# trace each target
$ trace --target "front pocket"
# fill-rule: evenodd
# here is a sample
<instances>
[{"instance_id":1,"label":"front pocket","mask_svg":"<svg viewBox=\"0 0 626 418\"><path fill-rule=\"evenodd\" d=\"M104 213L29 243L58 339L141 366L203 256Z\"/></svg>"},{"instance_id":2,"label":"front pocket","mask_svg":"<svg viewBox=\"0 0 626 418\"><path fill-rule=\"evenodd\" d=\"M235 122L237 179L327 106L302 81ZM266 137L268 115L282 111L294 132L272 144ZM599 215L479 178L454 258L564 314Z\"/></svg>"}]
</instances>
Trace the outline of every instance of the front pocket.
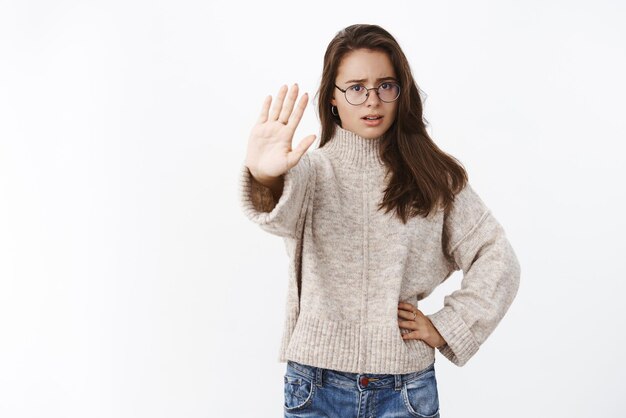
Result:
<instances>
[{"instance_id":1,"label":"front pocket","mask_svg":"<svg viewBox=\"0 0 626 418\"><path fill-rule=\"evenodd\" d=\"M403 383L402 394L405 406L410 415L421 418L439 418L439 404L437 383L434 369L413 380Z\"/></svg>"},{"instance_id":2,"label":"front pocket","mask_svg":"<svg viewBox=\"0 0 626 418\"><path fill-rule=\"evenodd\" d=\"M298 409L303 409L311 403L314 387L312 380L310 380L301 376L293 374L284 374L284 409L291 411Z\"/></svg>"}]
</instances>

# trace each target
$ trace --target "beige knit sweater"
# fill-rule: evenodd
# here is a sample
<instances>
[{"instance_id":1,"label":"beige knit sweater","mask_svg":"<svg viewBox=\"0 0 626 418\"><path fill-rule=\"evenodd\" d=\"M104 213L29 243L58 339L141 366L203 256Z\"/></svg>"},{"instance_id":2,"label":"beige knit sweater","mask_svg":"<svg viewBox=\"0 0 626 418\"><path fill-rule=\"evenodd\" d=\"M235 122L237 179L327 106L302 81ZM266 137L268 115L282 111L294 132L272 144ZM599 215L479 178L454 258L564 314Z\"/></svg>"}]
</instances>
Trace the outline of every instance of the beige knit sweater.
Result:
<instances>
[{"instance_id":1,"label":"beige knit sweater","mask_svg":"<svg viewBox=\"0 0 626 418\"><path fill-rule=\"evenodd\" d=\"M520 265L501 225L469 184L456 196L453 209L445 216L442 209L428 217L413 218L405 225L391 212L376 210L385 186L385 168L379 154L377 139L367 139L337 126L334 137L322 147L309 149L295 166L285 173L283 193L275 203L270 190L254 181L245 163L241 168L240 195L243 210L247 217L269 233L283 237L289 258L289 279L283 335L278 361L292 360L314 366L355 373L407 373L425 368L435 360L435 349L421 340L403 340L398 323L398 301L405 301L416 305L456 270L463 269L461 288L444 297L443 309L428 316L447 343L437 349L456 365L463 366L477 351L506 313L518 290L520 278Z\"/></svg>"}]
</instances>

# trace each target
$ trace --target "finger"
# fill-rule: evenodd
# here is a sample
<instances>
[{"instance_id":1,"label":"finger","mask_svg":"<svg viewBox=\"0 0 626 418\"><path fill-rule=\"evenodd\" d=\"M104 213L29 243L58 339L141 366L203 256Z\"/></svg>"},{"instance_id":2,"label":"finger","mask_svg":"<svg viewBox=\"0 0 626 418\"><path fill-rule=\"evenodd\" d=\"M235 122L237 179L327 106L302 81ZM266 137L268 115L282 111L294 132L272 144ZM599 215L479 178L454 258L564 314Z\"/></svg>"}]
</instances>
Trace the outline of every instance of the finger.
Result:
<instances>
[{"instance_id":1,"label":"finger","mask_svg":"<svg viewBox=\"0 0 626 418\"><path fill-rule=\"evenodd\" d=\"M288 156L288 162L290 168L297 163L303 155L316 139L316 135L313 134L306 137L296 146Z\"/></svg>"},{"instance_id":2,"label":"finger","mask_svg":"<svg viewBox=\"0 0 626 418\"><path fill-rule=\"evenodd\" d=\"M270 112L268 121L274 121L278 119L278 115L280 114L285 96L287 92L287 85L282 85L278 92L276 100Z\"/></svg>"},{"instance_id":3,"label":"finger","mask_svg":"<svg viewBox=\"0 0 626 418\"><path fill-rule=\"evenodd\" d=\"M418 324L414 321L398 321L398 323L399 327L413 330L417 330L418 328Z\"/></svg>"},{"instance_id":4,"label":"finger","mask_svg":"<svg viewBox=\"0 0 626 418\"><path fill-rule=\"evenodd\" d=\"M398 305L398 311L401 312L408 312L411 316L412 318L412 312L414 312L416 310L414 306L412 304L408 303L402 303Z\"/></svg>"},{"instance_id":5,"label":"finger","mask_svg":"<svg viewBox=\"0 0 626 418\"><path fill-rule=\"evenodd\" d=\"M412 312L400 310L398 312L398 317L409 320L409 321L416 322L422 321L423 314L422 316L422 314L419 310L415 312L415 314Z\"/></svg>"},{"instance_id":6,"label":"finger","mask_svg":"<svg viewBox=\"0 0 626 418\"><path fill-rule=\"evenodd\" d=\"M415 309L415 308L411 303L405 302L399 302L398 305L399 308L406 309L404 310L411 311Z\"/></svg>"},{"instance_id":7,"label":"finger","mask_svg":"<svg viewBox=\"0 0 626 418\"><path fill-rule=\"evenodd\" d=\"M417 331L411 331L411 332L404 334L402 334L402 338L405 339L420 339L419 332Z\"/></svg>"},{"instance_id":8,"label":"finger","mask_svg":"<svg viewBox=\"0 0 626 418\"><path fill-rule=\"evenodd\" d=\"M416 312L417 316L423 315L422 314L422 313L418 308L413 305L409 303L400 302L398 306L399 306L399 309L403 309L402 310L410 313L411 317L413 317L413 312Z\"/></svg>"},{"instance_id":9,"label":"finger","mask_svg":"<svg viewBox=\"0 0 626 418\"><path fill-rule=\"evenodd\" d=\"M308 97L308 93L305 92L301 98L296 108L293 113L289 119L288 124L291 127L295 130L301 119L305 109L307 105Z\"/></svg>"},{"instance_id":10,"label":"finger","mask_svg":"<svg viewBox=\"0 0 626 418\"><path fill-rule=\"evenodd\" d=\"M263 123L267 121L269 108L272 100L272 96L268 94L264 100L260 114L257 122L259 123Z\"/></svg>"},{"instance_id":11,"label":"finger","mask_svg":"<svg viewBox=\"0 0 626 418\"><path fill-rule=\"evenodd\" d=\"M404 310L398 310L398 316L399 318L408 319L413 319L413 315L411 312Z\"/></svg>"},{"instance_id":12,"label":"finger","mask_svg":"<svg viewBox=\"0 0 626 418\"><path fill-rule=\"evenodd\" d=\"M285 103L278 119L279 121L287 123L289 119L294 106L294 104L298 95L298 91L299 89L297 83L295 83L292 88L288 95Z\"/></svg>"}]
</instances>

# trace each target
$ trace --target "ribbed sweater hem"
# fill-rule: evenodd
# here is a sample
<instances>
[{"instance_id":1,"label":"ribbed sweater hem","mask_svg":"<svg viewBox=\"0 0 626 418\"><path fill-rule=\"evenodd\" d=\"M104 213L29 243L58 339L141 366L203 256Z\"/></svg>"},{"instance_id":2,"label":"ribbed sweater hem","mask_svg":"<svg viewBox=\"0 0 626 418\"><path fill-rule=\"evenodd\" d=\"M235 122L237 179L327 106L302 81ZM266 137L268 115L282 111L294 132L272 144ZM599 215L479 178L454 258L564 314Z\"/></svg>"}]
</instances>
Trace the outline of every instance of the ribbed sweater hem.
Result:
<instances>
[{"instance_id":1,"label":"ribbed sweater hem","mask_svg":"<svg viewBox=\"0 0 626 418\"><path fill-rule=\"evenodd\" d=\"M396 320L389 324L371 323L362 326L359 322L335 321L315 315L309 315L301 312L298 316L295 311L286 316L284 331L278 361L283 362L290 360L317 367L353 373L405 374L424 369L435 361L435 349L431 347L421 340L403 340ZM365 347L359 344L361 333L364 333Z\"/></svg>"}]
</instances>

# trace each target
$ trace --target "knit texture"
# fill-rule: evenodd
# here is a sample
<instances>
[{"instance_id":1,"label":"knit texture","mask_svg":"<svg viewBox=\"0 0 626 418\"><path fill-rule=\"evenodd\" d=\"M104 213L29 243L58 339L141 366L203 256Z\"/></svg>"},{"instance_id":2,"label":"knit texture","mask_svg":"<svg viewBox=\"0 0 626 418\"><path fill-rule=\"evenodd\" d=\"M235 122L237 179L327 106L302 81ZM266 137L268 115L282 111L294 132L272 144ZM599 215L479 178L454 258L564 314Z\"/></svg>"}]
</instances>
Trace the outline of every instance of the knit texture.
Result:
<instances>
[{"instance_id":1,"label":"knit texture","mask_svg":"<svg viewBox=\"0 0 626 418\"><path fill-rule=\"evenodd\" d=\"M376 208L382 199L387 173L379 153L379 142L383 138L367 139L337 125L334 137L322 147L310 148L295 166L285 173L283 192L278 202L274 201L271 191L254 180L244 163L241 167L239 194L244 214L265 231L283 238L289 259L289 273L283 334L278 361L291 360L314 366L355 373L407 373L423 369L435 361L435 349L421 340L403 340L401 334L410 332L398 326L398 301L405 301L417 305L456 270L463 270L461 288L444 297L444 308L428 316L447 343L437 349L455 365L462 366L473 356L502 319L517 293L520 279L520 265L502 227L469 183L456 195L452 209L445 215L442 208L426 217L418 216L403 224L393 211L386 213Z\"/></svg>"}]
</instances>

